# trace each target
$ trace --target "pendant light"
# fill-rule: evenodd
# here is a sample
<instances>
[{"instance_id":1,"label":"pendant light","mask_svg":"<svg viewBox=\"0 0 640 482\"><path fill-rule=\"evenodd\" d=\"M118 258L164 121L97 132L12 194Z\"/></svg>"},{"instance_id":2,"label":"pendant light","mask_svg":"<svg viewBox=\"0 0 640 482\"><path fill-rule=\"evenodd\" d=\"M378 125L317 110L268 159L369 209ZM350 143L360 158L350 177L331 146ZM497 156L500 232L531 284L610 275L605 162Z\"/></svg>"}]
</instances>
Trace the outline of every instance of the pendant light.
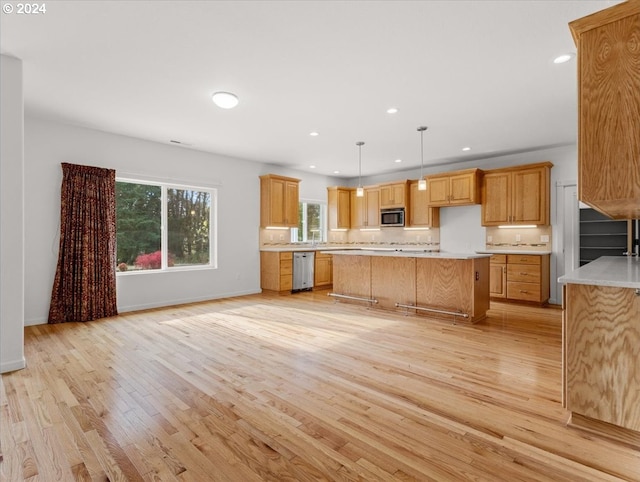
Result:
<instances>
[{"instance_id":1,"label":"pendant light","mask_svg":"<svg viewBox=\"0 0 640 482\"><path fill-rule=\"evenodd\" d=\"M359 197L363 197L364 195L364 190L362 186L361 179L361 165L362 167L361 158L361 150L364 143L365 142L359 141L355 143L358 147L359 153L359 175L358 186L356 192L356 196Z\"/></svg>"},{"instance_id":2,"label":"pendant light","mask_svg":"<svg viewBox=\"0 0 640 482\"><path fill-rule=\"evenodd\" d=\"M427 181L423 177L423 166L424 162L423 149L423 135L427 128L426 126L421 126L416 129L420 132L421 142L421 159L420 178L418 182L418 190L423 191L427 191Z\"/></svg>"}]
</instances>

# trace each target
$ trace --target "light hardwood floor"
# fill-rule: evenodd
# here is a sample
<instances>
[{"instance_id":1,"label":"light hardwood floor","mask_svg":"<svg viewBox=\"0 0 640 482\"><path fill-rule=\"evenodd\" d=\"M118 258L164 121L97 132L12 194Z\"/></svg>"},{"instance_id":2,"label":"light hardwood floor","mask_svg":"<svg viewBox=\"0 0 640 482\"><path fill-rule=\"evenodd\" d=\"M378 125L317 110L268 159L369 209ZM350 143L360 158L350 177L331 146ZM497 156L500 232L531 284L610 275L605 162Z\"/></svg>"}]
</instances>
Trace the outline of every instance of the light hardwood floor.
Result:
<instances>
[{"instance_id":1,"label":"light hardwood floor","mask_svg":"<svg viewBox=\"0 0 640 482\"><path fill-rule=\"evenodd\" d=\"M591 481L640 480L640 453L638 445L618 443L565 426L568 414L561 408L561 310L492 303L487 319L473 326L414 314L408 316L332 300L320 292L281 296L258 295L128 314L83 324L41 325L25 329L27 368L2 376L0 435L4 460L0 465L2 481L61 481L84 480L238 481L397 480L438 481Z\"/></svg>"}]
</instances>

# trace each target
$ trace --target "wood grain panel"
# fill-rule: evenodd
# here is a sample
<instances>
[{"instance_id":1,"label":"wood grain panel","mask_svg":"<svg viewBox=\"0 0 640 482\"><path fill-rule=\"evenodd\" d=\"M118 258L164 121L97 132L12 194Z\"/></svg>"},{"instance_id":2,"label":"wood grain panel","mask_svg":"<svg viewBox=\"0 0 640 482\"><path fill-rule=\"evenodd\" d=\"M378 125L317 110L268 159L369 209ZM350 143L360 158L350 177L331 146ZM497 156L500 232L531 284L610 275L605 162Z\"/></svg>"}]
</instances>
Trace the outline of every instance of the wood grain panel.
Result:
<instances>
[{"instance_id":1,"label":"wood grain panel","mask_svg":"<svg viewBox=\"0 0 640 482\"><path fill-rule=\"evenodd\" d=\"M541 266L520 264L507 264L507 279L510 281L523 282L527 282L539 284L541 279Z\"/></svg>"},{"instance_id":2,"label":"wood grain panel","mask_svg":"<svg viewBox=\"0 0 640 482\"><path fill-rule=\"evenodd\" d=\"M579 76L579 153L578 176L579 199L617 219L631 219L640 217L640 115L640 51L638 47L640 35L640 2L632 0L578 20L570 24L578 50Z\"/></svg>"},{"instance_id":3,"label":"wood grain panel","mask_svg":"<svg viewBox=\"0 0 640 482\"><path fill-rule=\"evenodd\" d=\"M566 338L567 380L567 408L581 415L627 428L640 431L640 298L633 289L569 284L567 288L567 331Z\"/></svg>"},{"instance_id":4,"label":"wood grain panel","mask_svg":"<svg viewBox=\"0 0 640 482\"><path fill-rule=\"evenodd\" d=\"M517 282L511 281L507 281L507 295L508 299L527 301L536 302L540 302L541 296L541 288L539 283ZM508 274L507 279L509 279Z\"/></svg>"},{"instance_id":5,"label":"wood grain panel","mask_svg":"<svg viewBox=\"0 0 640 482\"><path fill-rule=\"evenodd\" d=\"M415 304L416 300L416 258L388 257L371 257L372 297L377 299L381 308L392 309L396 310L395 303L410 304Z\"/></svg>"},{"instance_id":6,"label":"wood grain panel","mask_svg":"<svg viewBox=\"0 0 640 482\"><path fill-rule=\"evenodd\" d=\"M366 298L371 298L371 256L333 255L333 290L335 293Z\"/></svg>"},{"instance_id":7,"label":"wood grain panel","mask_svg":"<svg viewBox=\"0 0 640 482\"><path fill-rule=\"evenodd\" d=\"M473 306L473 260L443 259L423 259L417 258L416 263L416 303L421 306L446 310L457 311L472 314Z\"/></svg>"}]
</instances>

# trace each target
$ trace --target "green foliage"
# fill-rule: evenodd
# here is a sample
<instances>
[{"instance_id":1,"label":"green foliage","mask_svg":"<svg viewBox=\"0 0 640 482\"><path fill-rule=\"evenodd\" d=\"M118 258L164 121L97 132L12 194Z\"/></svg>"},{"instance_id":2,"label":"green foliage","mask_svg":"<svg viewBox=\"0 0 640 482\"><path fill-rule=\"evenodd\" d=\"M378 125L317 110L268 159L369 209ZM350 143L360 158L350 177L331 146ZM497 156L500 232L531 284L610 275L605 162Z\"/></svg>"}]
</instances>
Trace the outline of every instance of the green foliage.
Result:
<instances>
[{"instance_id":1,"label":"green foliage","mask_svg":"<svg viewBox=\"0 0 640 482\"><path fill-rule=\"evenodd\" d=\"M132 265L139 254L151 253L160 249L161 245L161 190L160 186L154 186L124 182L116 182L116 189L117 248L117 262Z\"/></svg>"}]
</instances>

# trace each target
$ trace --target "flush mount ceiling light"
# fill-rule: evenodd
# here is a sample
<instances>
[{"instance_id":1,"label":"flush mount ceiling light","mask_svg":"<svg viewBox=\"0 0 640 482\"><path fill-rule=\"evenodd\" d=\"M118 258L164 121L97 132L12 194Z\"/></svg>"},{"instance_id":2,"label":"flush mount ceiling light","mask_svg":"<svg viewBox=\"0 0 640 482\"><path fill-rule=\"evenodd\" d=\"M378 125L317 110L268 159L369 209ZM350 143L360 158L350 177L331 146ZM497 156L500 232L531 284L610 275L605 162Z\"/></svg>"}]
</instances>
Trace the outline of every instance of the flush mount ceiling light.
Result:
<instances>
[{"instance_id":1,"label":"flush mount ceiling light","mask_svg":"<svg viewBox=\"0 0 640 482\"><path fill-rule=\"evenodd\" d=\"M363 197L364 195L364 191L361 182L361 150L364 143L363 141L359 141L355 143L358 147L359 153L359 177L358 186L356 192L356 196L359 197Z\"/></svg>"},{"instance_id":2,"label":"flush mount ceiling light","mask_svg":"<svg viewBox=\"0 0 640 482\"><path fill-rule=\"evenodd\" d=\"M397 159L393 162L397 163L401 163L402 161L402 159Z\"/></svg>"},{"instance_id":3,"label":"flush mount ceiling light","mask_svg":"<svg viewBox=\"0 0 640 482\"><path fill-rule=\"evenodd\" d=\"M470 151L471 149L471 147L464 147L463 146L462 151Z\"/></svg>"},{"instance_id":4,"label":"flush mount ceiling light","mask_svg":"<svg viewBox=\"0 0 640 482\"><path fill-rule=\"evenodd\" d=\"M394 114L398 112L398 109L394 107L392 107L386 110L388 111L385 111L389 114Z\"/></svg>"},{"instance_id":5,"label":"flush mount ceiling light","mask_svg":"<svg viewBox=\"0 0 640 482\"><path fill-rule=\"evenodd\" d=\"M319 135L319 133L315 131L312 132L311 131L309 135L313 137L315 137Z\"/></svg>"},{"instance_id":6,"label":"flush mount ceiling light","mask_svg":"<svg viewBox=\"0 0 640 482\"><path fill-rule=\"evenodd\" d=\"M421 144L421 159L420 178L418 182L418 190L423 191L427 191L427 183L423 176L423 135L427 128L426 126L421 126L416 129L420 132Z\"/></svg>"},{"instance_id":7,"label":"flush mount ceiling light","mask_svg":"<svg viewBox=\"0 0 640 482\"><path fill-rule=\"evenodd\" d=\"M553 61L554 64L560 64L565 63L571 60L575 55L572 53L566 53L568 54L563 54L556 57Z\"/></svg>"},{"instance_id":8,"label":"flush mount ceiling light","mask_svg":"<svg viewBox=\"0 0 640 482\"><path fill-rule=\"evenodd\" d=\"M220 91L222 92L217 92L212 95L212 101L219 107L225 109L229 109L233 108L238 105L239 100L235 94L228 92L224 92Z\"/></svg>"}]
</instances>

